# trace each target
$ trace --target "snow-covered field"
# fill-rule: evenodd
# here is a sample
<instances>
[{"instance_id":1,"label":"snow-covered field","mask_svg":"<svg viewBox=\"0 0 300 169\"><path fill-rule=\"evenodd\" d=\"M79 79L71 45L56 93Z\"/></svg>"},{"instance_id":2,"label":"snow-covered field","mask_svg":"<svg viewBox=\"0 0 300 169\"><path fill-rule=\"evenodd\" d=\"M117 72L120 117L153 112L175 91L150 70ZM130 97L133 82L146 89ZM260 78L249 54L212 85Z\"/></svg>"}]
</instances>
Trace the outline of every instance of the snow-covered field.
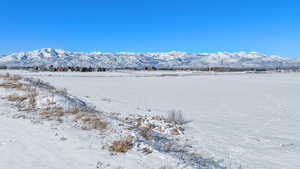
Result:
<instances>
[{"instance_id":1,"label":"snow-covered field","mask_svg":"<svg viewBox=\"0 0 300 169\"><path fill-rule=\"evenodd\" d=\"M46 81L60 88L66 88L69 93L96 107L98 111L120 113L125 116L132 114L147 115L151 116L158 115L165 115L172 109L181 110L189 123L185 124L184 138L188 138L190 143L194 150L205 158L212 157L217 160L225 160L221 163L227 168L232 168L236 167L262 169L296 169L300 168L300 85L300 73L269 73L263 74L229 73L161 72L130 72L78 73L54 73L44 72L40 73L13 71L9 73L19 74L26 77L32 77ZM1 100L1 113L5 115L0 116L0 168L95 168L97 161L129 168L156 168L173 162L180 167L181 163L167 154L156 152L145 156L133 151L120 155L110 156L109 152L101 149L95 142L97 135L91 131L87 133L75 129L70 125L64 124L62 129L56 129L64 135L57 136L52 128L56 123L45 122L45 125L34 125L25 119L13 119L8 115L10 111L15 112L5 101ZM63 136L69 139L63 141L59 139ZM1 88L1 95L5 91Z\"/></svg>"}]
</instances>

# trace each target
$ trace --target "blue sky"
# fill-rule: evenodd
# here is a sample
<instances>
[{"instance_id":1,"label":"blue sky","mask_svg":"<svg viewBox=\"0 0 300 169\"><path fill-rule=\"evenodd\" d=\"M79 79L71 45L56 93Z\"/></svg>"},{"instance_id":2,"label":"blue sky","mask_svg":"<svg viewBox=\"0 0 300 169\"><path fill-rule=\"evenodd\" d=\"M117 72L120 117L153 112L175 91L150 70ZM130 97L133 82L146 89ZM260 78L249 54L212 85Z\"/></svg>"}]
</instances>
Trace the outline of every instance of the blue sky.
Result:
<instances>
[{"instance_id":1,"label":"blue sky","mask_svg":"<svg viewBox=\"0 0 300 169\"><path fill-rule=\"evenodd\" d=\"M163 52L176 50L189 52L246 51L256 51L268 54L290 57L300 57L300 1L296 0L50 0L0 0L0 54L4 54L19 51L27 51L42 48L60 48L75 51L92 51L115 52L123 51L144 52Z\"/></svg>"}]
</instances>

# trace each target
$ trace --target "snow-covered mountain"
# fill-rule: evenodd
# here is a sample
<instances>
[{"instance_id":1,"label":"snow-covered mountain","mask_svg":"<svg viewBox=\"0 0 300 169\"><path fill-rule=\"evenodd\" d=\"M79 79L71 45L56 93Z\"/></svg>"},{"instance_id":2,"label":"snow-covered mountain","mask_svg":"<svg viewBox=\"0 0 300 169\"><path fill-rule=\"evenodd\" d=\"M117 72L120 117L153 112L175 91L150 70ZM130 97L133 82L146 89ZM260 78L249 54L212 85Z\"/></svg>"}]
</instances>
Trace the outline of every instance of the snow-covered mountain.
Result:
<instances>
[{"instance_id":1,"label":"snow-covered mountain","mask_svg":"<svg viewBox=\"0 0 300 169\"><path fill-rule=\"evenodd\" d=\"M254 52L242 52L230 53L226 52L210 53L190 53L173 51L164 53L137 53L127 52L111 53L93 52L89 53L79 52L72 52L59 49L46 48L27 52L21 52L0 56L0 65L11 66L38 66L43 65L66 66L104 67L111 68L137 67L138 68L147 66L164 67L186 67L195 68L213 66L236 67L285 67L300 66L300 59L294 59L275 56L269 56Z\"/></svg>"}]
</instances>

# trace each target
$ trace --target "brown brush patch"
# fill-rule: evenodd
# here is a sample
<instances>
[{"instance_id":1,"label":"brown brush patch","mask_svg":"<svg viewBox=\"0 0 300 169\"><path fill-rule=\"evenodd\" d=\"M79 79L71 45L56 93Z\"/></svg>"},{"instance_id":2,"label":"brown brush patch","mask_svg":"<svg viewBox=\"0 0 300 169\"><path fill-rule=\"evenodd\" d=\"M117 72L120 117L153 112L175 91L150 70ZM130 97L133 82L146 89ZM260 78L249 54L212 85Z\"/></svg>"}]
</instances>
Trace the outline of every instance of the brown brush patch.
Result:
<instances>
[{"instance_id":1,"label":"brown brush patch","mask_svg":"<svg viewBox=\"0 0 300 169\"><path fill-rule=\"evenodd\" d=\"M90 121L89 123L93 129L103 130L107 128L108 124L109 123L105 121L100 119L96 119L98 120Z\"/></svg>"},{"instance_id":2,"label":"brown brush patch","mask_svg":"<svg viewBox=\"0 0 300 169\"><path fill-rule=\"evenodd\" d=\"M81 110L78 108L74 108L65 112L68 114L72 114L70 115L78 114Z\"/></svg>"},{"instance_id":3,"label":"brown brush patch","mask_svg":"<svg viewBox=\"0 0 300 169\"><path fill-rule=\"evenodd\" d=\"M5 74L0 74L0 78L9 78L10 76L11 75L7 73Z\"/></svg>"},{"instance_id":4,"label":"brown brush patch","mask_svg":"<svg viewBox=\"0 0 300 169\"><path fill-rule=\"evenodd\" d=\"M162 117L158 116L154 116L150 119L160 121L162 120Z\"/></svg>"},{"instance_id":5,"label":"brown brush patch","mask_svg":"<svg viewBox=\"0 0 300 169\"><path fill-rule=\"evenodd\" d=\"M85 116L85 113L81 112L82 113L78 113L75 117L76 120L81 120L81 118Z\"/></svg>"},{"instance_id":6,"label":"brown brush patch","mask_svg":"<svg viewBox=\"0 0 300 169\"><path fill-rule=\"evenodd\" d=\"M21 102L26 100L27 98L27 96L12 95L10 95L4 98L8 100L8 101L15 102Z\"/></svg>"},{"instance_id":7,"label":"brown brush patch","mask_svg":"<svg viewBox=\"0 0 300 169\"><path fill-rule=\"evenodd\" d=\"M7 80L14 81L18 81L22 79L22 77L21 76L13 75L15 76L11 76L7 77Z\"/></svg>"},{"instance_id":8,"label":"brown brush patch","mask_svg":"<svg viewBox=\"0 0 300 169\"><path fill-rule=\"evenodd\" d=\"M119 152L124 153L128 152L128 151L132 146L133 140L133 136L127 135L129 136L127 136L122 140L117 141L113 142L113 143L110 147L110 151L115 152Z\"/></svg>"},{"instance_id":9,"label":"brown brush patch","mask_svg":"<svg viewBox=\"0 0 300 169\"><path fill-rule=\"evenodd\" d=\"M50 108L50 109L48 108L41 112L40 115L48 117L59 117L63 116L65 112L63 108L59 107L55 107L57 108Z\"/></svg>"},{"instance_id":10,"label":"brown brush patch","mask_svg":"<svg viewBox=\"0 0 300 169\"><path fill-rule=\"evenodd\" d=\"M85 112L82 112L78 114L75 117L75 119L79 120L86 124L88 124L91 128L96 129L102 130L107 128L108 124L109 123L103 120L99 117L94 114L89 114Z\"/></svg>"},{"instance_id":11,"label":"brown brush patch","mask_svg":"<svg viewBox=\"0 0 300 169\"><path fill-rule=\"evenodd\" d=\"M96 115L92 115L86 114L80 118L80 120L86 123L88 123L88 122L97 120L97 116Z\"/></svg>"},{"instance_id":12,"label":"brown brush patch","mask_svg":"<svg viewBox=\"0 0 300 169\"><path fill-rule=\"evenodd\" d=\"M6 88L13 88L11 89L18 88L22 88L23 86L23 84L21 83L7 82L3 82L5 83L1 83L0 86Z\"/></svg>"},{"instance_id":13,"label":"brown brush patch","mask_svg":"<svg viewBox=\"0 0 300 169\"><path fill-rule=\"evenodd\" d=\"M29 85L23 83L11 82L4 82L6 83L1 83L0 86L6 88L20 90L30 92L33 90L35 90L35 89L34 87L30 87Z\"/></svg>"},{"instance_id":14,"label":"brown brush patch","mask_svg":"<svg viewBox=\"0 0 300 169\"><path fill-rule=\"evenodd\" d=\"M137 118L130 117L126 117L125 120L131 123L143 123L145 120L141 117L135 117Z\"/></svg>"},{"instance_id":15,"label":"brown brush patch","mask_svg":"<svg viewBox=\"0 0 300 169\"><path fill-rule=\"evenodd\" d=\"M93 121L97 119L97 116L93 114L89 114L85 112L81 112L80 114L77 114L75 118L78 120L80 120L84 122L85 123L89 123L87 122Z\"/></svg>"}]
</instances>

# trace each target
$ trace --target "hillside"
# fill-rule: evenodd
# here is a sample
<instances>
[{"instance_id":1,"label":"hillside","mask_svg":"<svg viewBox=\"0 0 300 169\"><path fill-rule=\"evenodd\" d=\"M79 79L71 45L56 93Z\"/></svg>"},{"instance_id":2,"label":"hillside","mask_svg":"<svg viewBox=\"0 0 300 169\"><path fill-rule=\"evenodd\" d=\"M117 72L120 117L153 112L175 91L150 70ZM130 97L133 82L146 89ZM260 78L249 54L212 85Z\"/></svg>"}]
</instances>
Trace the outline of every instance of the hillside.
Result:
<instances>
[{"instance_id":1,"label":"hillside","mask_svg":"<svg viewBox=\"0 0 300 169\"><path fill-rule=\"evenodd\" d=\"M195 68L212 66L235 67L287 67L300 66L300 59L294 59L275 56L269 56L255 52L242 52L230 53L226 52L210 53L197 53L175 52L177 51L162 53L135 53L127 52L111 53L93 52L89 53L79 52L72 52L59 49L45 48L28 52L21 52L0 56L0 65L5 66L38 66L42 65L67 66L95 67L118 68L132 67L139 68L147 66L151 66L163 68L176 67L180 67Z\"/></svg>"}]
</instances>

